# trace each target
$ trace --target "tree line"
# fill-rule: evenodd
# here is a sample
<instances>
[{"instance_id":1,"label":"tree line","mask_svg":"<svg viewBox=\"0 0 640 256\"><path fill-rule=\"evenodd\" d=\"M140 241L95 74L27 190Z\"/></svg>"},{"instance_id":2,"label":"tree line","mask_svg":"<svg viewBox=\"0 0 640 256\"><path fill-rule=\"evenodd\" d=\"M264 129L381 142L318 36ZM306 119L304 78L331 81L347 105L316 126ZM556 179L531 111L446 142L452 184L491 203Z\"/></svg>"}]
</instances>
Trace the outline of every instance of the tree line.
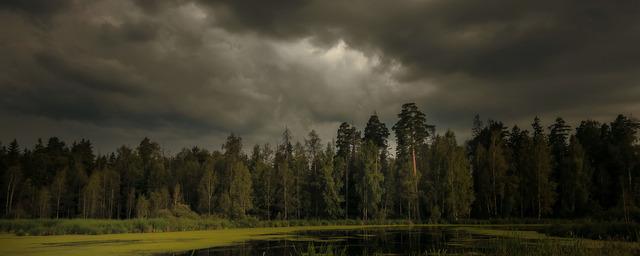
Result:
<instances>
[{"instance_id":1,"label":"tree line","mask_svg":"<svg viewBox=\"0 0 640 256\"><path fill-rule=\"evenodd\" d=\"M235 219L249 216L267 220L312 219L356 219L404 218L420 221L456 220L470 218L549 218L606 217L631 221L640 219L640 148L637 134L640 124L637 120L621 115L609 124L586 119L573 129L560 118L546 128L536 116L529 130L514 126L508 129L502 122L489 120L485 124L478 115L474 119L471 138L460 146L451 130L439 135L414 102L403 105L391 130L373 114L362 131L348 122L340 125L334 140L324 144L314 130L301 141L294 141L289 130L285 129L277 145L256 145L250 150L243 150L242 138L231 133L220 150L211 151L196 147L183 149L173 156L165 155L159 144L145 137L135 149L123 145L111 154L95 155L91 142L84 139L69 145L54 136L45 143L40 139L33 148L21 148L16 140L5 146L0 143L0 164L2 215L7 218L106 218L110 219L210 215ZM396 137L395 155L390 155L388 139L392 132Z\"/></svg>"}]
</instances>

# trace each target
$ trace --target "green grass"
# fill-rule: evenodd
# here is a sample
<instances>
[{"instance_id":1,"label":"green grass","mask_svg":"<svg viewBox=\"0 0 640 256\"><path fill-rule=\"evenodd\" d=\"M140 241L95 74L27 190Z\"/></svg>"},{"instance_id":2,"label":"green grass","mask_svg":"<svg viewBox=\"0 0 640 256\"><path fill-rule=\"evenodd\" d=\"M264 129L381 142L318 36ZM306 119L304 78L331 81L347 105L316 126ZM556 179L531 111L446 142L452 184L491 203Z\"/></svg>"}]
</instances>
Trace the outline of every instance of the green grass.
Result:
<instances>
[{"instance_id":1,"label":"green grass","mask_svg":"<svg viewBox=\"0 0 640 256\"><path fill-rule=\"evenodd\" d=\"M280 221L262 221L252 218L242 219L234 221L212 217L203 217L201 218L167 218L145 219L114 220L100 219L40 219L0 220L0 233L14 233L21 236L36 235L52 235L85 234L95 235L106 234L135 233L149 233L164 232L210 230L237 228L270 227L311 226L352 225L408 225L412 224L409 220L373 220L369 221L353 220L302 220Z\"/></svg>"},{"instance_id":2,"label":"green grass","mask_svg":"<svg viewBox=\"0 0 640 256\"><path fill-rule=\"evenodd\" d=\"M0 234L0 255L44 256L49 255L69 256L82 255L98 256L107 255L148 255L159 253L179 252L225 245L235 242L244 241L252 239L262 239L283 237L292 232L306 230L359 229L366 226L317 226L313 227L289 227L267 228L247 228L176 232L111 234L99 235L66 235L44 236L18 236L14 234Z\"/></svg>"},{"instance_id":3,"label":"green grass","mask_svg":"<svg viewBox=\"0 0 640 256\"><path fill-rule=\"evenodd\" d=\"M640 243L616 240L596 240L584 238L569 238L552 236L534 231L506 229L495 229L491 227L484 228L478 227L459 227L470 233L496 237L484 242L484 253L492 255L528 255L532 256L543 255L626 255L640 255Z\"/></svg>"}]
</instances>

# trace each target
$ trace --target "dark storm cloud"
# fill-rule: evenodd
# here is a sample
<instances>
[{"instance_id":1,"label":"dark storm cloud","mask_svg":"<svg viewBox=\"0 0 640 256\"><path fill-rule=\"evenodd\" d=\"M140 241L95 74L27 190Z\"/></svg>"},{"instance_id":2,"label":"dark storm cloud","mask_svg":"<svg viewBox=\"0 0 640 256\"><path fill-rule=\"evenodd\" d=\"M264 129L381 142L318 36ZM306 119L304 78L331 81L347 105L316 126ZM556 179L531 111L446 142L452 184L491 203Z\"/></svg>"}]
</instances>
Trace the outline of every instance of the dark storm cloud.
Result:
<instances>
[{"instance_id":1,"label":"dark storm cloud","mask_svg":"<svg viewBox=\"0 0 640 256\"><path fill-rule=\"evenodd\" d=\"M640 68L640 2L634 1L605 2L601 1L378 1L275 1L201 1L211 6L217 23L231 30L241 32L254 32L277 38L317 37L317 41L331 44L337 40L343 40L356 49L381 53L385 58L398 60L405 69L394 77L402 81L437 81L438 89L430 95L416 99L435 120L457 129L468 125L473 112L511 121L517 121L538 114L549 118L566 113L574 115L577 109L583 110L580 119L623 110L627 114L638 114ZM620 104L632 107L619 110Z\"/></svg>"},{"instance_id":2,"label":"dark storm cloud","mask_svg":"<svg viewBox=\"0 0 640 256\"><path fill-rule=\"evenodd\" d=\"M636 1L473 1L427 0L386 1L356 0L352 1L290 0L265 1L251 0L179 0L57 1L4 1L0 3L0 21L4 24L0 44L0 90L0 117L15 121L1 128L2 140L54 135L35 128L20 132L20 125L57 127L51 130L73 139L90 134L110 146L120 143L131 144L135 136L151 136L173 149L191 145L218 146L230 131L245 136L245 144L277 141L284 127L290 127L299 140L311 129L317 129L326 141L331 139L339 122L347 121L362 127L374 110L391 126L402 103L416 101L440 131L452 129L463 135L467 134L474 114L525 125L537 114L550 121L558 114L574 122L582 118L612 119L618 112L637 115L640 108L640 3Z\"/></svg>"},{"instance_id":3,"label":"dark storm cloud","mask_svg":"<svg viewBox=\"0 0 640 256\"><path fill-rule=\"evenodd\" d=\"M494 78L509 77L556 70L558 63L576 72L595 70L614 70L623 67L636 67L636 61L629 61L640 54L634 45L640 40L640 26L638 16L640 5L637 1L618 1L614 3L599 1L421 1L254 1L250 0L216 1L202 1L211 6L219 24L236 31L254 31L275 37L332 36L328 40L346 39L352 46L377 48L390 57L399 59L416 73L412 77L419 77L437 72L450 73L461 73Z\"/></svg>"},{"instance_id":4,"label":"dark storm cloud","mask_svg":"<svg viewBox=\"0 0 640 256\"><path fill-rule=\"evenodd\" d=\"M0 2L0 8L27 13L27 14L37 16L44 16L44 17L52 15L67 7L70 1L71 0L32 0L28 1L18 0L6 0Z\"/></svg>"}]
</instances>

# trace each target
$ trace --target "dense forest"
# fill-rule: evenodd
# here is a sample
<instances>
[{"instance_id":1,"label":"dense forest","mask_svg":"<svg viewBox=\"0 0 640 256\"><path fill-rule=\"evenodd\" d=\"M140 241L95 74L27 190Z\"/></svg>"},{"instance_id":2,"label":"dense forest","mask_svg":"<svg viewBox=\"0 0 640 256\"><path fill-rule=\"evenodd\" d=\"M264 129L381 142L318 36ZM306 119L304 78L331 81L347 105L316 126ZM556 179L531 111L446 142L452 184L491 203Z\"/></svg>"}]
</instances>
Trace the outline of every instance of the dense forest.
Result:
<instances>
[{"instance_id":1,"label":"dense forest","mask_svg":"<svg viewBox=\"0 0 640 256\"><path fill-rule=\"evenodd\" d=\"M640 221L640 147L638 143L639 121L619 114L610 124L586 119L573 129L560 117L546 128L538 118L533 119L530 129L505 126L502 122L490 120L484 122L477 116L473 119L472 137L461 146L451 130L439 135L414 103L403 104L395 124L390 129L373 114L362 131L349 123L341 123L334 141L325 144L313 130L301 141L294 141L289 130L285 129L277 145L255 145L251 150L243 150L241 137L231 134L220 150L210 151L199 147L187 148L172 156L165 155L157 143L145 137L135 149L124 146L107 155L95 155L90 141L84 139L68 144L55 137L49 138L46 143L40 140L33 148L21 147L15 140L6 145L0 144L1 210L5 218L105 218L112 219L210 215L226 218L243 218L248 216L267 220L310 219L356 219L401 218L423 221L456 220L470 218L602 218L630 221ZM395 155L390 154L388 140L392 132L396 137Z\"/></svg>"}]
</instances>

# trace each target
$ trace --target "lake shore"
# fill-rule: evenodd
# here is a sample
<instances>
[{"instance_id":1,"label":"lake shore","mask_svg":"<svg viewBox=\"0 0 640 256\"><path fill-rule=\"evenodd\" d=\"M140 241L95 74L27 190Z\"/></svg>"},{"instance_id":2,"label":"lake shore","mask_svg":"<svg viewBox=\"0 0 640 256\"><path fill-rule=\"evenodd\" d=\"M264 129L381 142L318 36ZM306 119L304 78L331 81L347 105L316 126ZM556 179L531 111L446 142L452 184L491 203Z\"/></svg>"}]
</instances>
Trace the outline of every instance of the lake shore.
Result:
<instances>
[{"instance_id":1,"label":"lake shore","mask_svg":"<svg viewBox=\"0 0 640 256\"><path fill-rule=\"evenodd\" d=\"M518 231L522 228L540 228L546 226L541 224L496 224L490 225L478 224L474 225L464 224L419 224L415 225L340 225L318 226L275 227L217 229L219 230L142 233L109 234L97 235L61 235L39 236L20 236L13 234L0 234L0 255L23 255L27 256L56 255L70 256L81 255L99 256L104 255L149 255L163 253L181 252L206 248L229 245L254 239L272 239L283 238L297 231L384 228L437 227L459 229L467 232L510 239L532 239L539 240L578 241L590 248L600 248L613 244L627 248L638 249L638 243L613 241L596 241L598 240L553 237L533 231Z\"/></svg>"},{"instance_id":2,"label":"lake shore","mask_svg":"<svg viewBox=\"0 0 640 256\"><path fill-rule=\"evenodd\" d=\"M0 234L0 255L20 255L29 256L52 255L72 256L89 255L93 256L110 255L148 255L158 253L165 253L178 252L211 247L227 245L252 239L264 239L282 237L293 232L307 230L357 229L362 228L391 227L399 227L403 225L341 225L339 226L309 226L287 227L221 229L217 230L170 232L113 234L97 235L64 235L42 236L18 236L14 234Z\"/></svg>"}]
</instances>

